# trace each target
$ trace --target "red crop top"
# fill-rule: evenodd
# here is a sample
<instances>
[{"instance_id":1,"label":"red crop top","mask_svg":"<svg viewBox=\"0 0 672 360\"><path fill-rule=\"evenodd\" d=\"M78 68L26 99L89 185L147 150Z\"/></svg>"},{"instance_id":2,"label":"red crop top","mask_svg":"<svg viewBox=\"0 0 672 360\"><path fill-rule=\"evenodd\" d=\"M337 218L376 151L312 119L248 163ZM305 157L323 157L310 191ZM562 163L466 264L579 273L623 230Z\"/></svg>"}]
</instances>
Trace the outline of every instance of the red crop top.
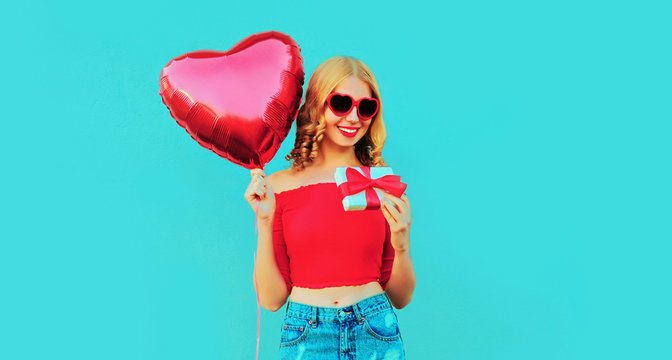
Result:
<instances>
[{"instance_id":1,"label":"red crop top","mask_svg":"<svg viewBox=\"0 0 672 360\"><path fill-rule=\"evenodd\" d=\"M384 290L389 279L394 259L394 249L391 245L389 224L380 210L345 211L342 204L342 194L335 183L317 183L273 194L276 200L273 228L273 244L275 260L290 293L293 285L298 287L313 288L360 285L373 281L378 281Z\"/></svg>"}]
</instances>

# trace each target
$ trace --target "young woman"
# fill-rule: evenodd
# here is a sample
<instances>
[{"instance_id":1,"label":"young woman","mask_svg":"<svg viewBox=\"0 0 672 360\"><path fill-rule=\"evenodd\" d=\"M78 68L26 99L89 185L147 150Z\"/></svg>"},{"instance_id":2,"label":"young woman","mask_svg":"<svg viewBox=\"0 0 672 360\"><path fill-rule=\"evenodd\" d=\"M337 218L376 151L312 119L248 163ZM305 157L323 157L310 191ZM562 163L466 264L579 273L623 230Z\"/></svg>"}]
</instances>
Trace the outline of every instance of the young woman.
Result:
<instances>
[{"instance_id":1,"label":"young woman","mask_svg":"<svg viewBox=\"0 0 672 360\"><path fill-rule=\"evenodd\" d=\"M291 168L279 171L267 177L262 169L251 170L252 180L244 194L257 216L259 222L255 287L262 307L275 312L288 301L281 332L280 355L282 359L404 359L405 353L394 307L400 309L410 303L415 286L415 276L410 255L410 235L411 213L410 202L405 194L400 198L386 193L380 210L344 211L334 174L336 167L367 167L386 166L381 154L386 136L378 84L371 70L358 59L338 56L321 63L310 78L304 102L298 113L295 147L285 159L293 161Z\"/></svg>"}]
</instances>

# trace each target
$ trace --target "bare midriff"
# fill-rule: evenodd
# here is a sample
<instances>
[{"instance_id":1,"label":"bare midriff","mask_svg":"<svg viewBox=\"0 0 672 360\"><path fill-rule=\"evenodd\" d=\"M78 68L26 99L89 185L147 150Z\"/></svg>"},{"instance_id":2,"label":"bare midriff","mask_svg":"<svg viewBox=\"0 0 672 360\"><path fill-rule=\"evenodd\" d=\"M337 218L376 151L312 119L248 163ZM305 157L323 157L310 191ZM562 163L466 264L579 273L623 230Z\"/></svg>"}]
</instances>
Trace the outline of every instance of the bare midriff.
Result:
<instances>
[{"instance_id":1,"label":"bare midriff","mask_svg":"<svg viewBox=\"0 0 672 360\"><path fill-rule=\"evenodd\" d=\"M374 281L363 285L331 287L316 289L293 286L290 296L290 301L314 306L339 308L351 305L371 296L384 292L378 281Z\"/></svg>"}]
</instances>

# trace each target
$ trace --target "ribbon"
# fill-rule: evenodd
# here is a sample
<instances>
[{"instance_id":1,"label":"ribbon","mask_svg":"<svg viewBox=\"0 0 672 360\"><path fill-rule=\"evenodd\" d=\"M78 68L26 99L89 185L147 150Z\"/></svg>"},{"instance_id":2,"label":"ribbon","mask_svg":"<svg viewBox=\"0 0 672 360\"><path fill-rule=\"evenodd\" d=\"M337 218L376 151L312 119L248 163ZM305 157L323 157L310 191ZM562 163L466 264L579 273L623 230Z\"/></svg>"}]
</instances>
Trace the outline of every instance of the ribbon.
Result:
<instances>
[{"instance_id":1,"label":"ribbon","mask_svg":"<svg viewBox=\"0 0 672 360\"><path fill-rule=\"evenodd\" d=\"M372 180L370 172L370 167L362 167L363 174L352 167L347 167L345 173L346 181L337 186L344 196L348 196L359 193L362 191L366 191L365 195L367 204L366 210L377 209L381 206L380 200L373 187L378 188L398 197L402 196L407 186L408 185L400 181L400 175L386 175Z\"/></svg>"}]
</instances>

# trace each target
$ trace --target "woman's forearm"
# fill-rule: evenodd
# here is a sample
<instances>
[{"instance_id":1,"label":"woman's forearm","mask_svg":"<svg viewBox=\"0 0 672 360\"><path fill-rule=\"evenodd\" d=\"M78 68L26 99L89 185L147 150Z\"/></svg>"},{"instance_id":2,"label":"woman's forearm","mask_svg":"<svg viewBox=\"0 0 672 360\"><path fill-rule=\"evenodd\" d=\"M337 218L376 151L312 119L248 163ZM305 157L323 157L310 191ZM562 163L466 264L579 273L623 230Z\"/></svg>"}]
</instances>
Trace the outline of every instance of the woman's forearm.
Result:
<instances>
[{"instance_id":1,"label":"woman's forearm","mask_svg":"<svg viewBox=\"0 0 672 360\"><path fill-rule=\"evenodd\" d=\"M395 251L395 256L390 278L387 283L385 290L392 304L395 308L400 309L409 304L412 298L416 283L416 279L410 254L410 250L405 251Z\"/></svg>"},{"instance_id":2,"label":"woman's forearm","mask_svg":"<svg viewBox=\"0 0 672 360\"><path fill-rule=\"evenodd\" d=\"M266 220L259 220L258 225L258 239L256 255L255 274L256 274L255 289L258 295L261 306L270 311L276 311L283 306L286 301L289 294L284 279L277 266L274 256L274 250L272 241L273 219Z\"/></svg>"}]
</instances>

